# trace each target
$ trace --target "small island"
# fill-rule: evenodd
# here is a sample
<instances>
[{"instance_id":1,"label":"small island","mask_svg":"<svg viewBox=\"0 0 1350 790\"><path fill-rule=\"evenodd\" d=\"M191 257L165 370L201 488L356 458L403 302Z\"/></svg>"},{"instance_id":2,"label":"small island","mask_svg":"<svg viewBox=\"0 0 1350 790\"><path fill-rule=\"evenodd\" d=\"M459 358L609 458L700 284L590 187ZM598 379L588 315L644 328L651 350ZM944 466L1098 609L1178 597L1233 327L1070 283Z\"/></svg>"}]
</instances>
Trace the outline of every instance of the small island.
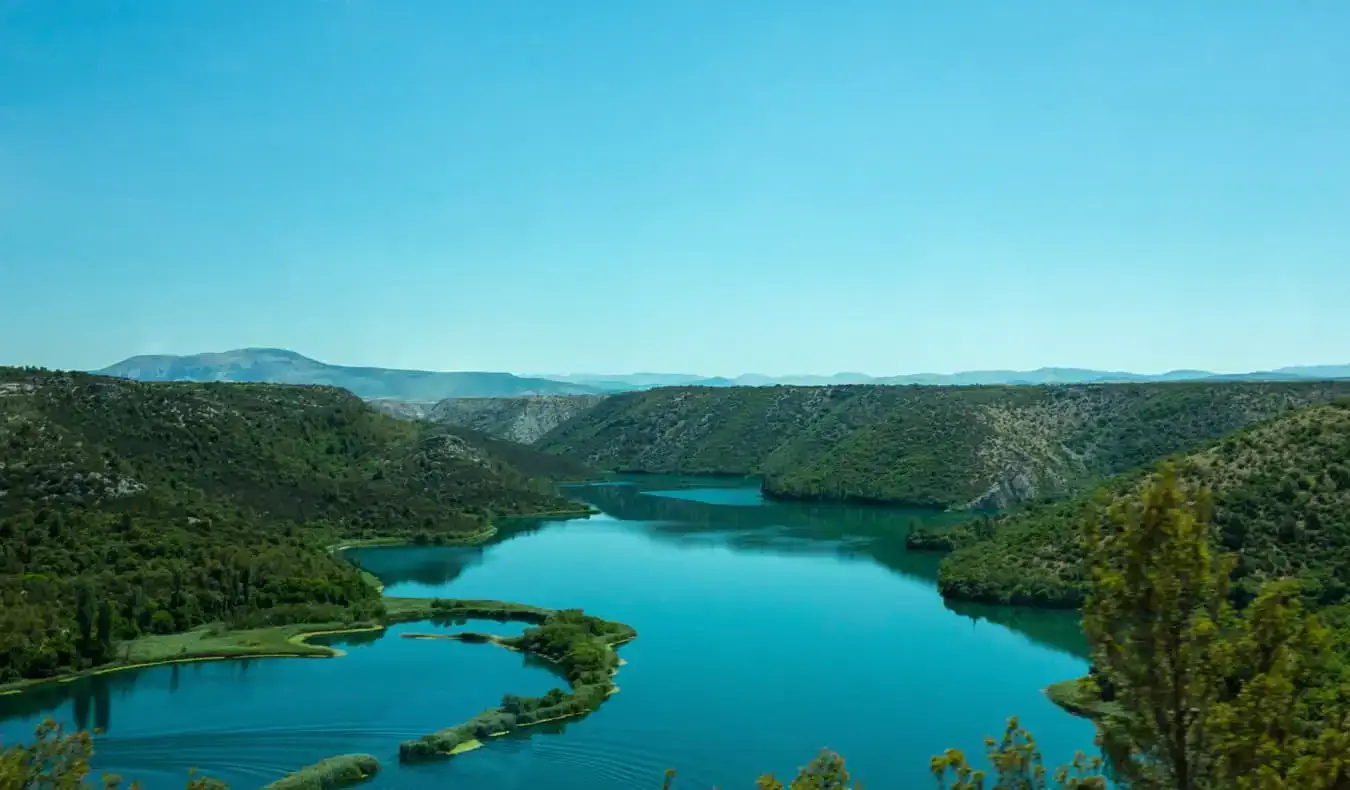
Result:
<instances>
[{"instance_id":1,"label":"small island","mask_svg":"<svg viewBox=\"0 0 1350 790\"><path fill-rule=\"evenodd\" d=\"M537 612L520 610L504 613L506 619L534 623L519 637L505 637L474 632L447 634L404 634L411 639L453 639L466 642L491 644L535 655L549 662L568 682L570 689L554 688L542 697L524 697L507 693L499 706L485 710L467 721L401 744L399 754L401 762L415 762L447 757L480 747L485 738L505 735L527 726L584 715L596 709L618 689L612 680L622 662L613 648L636 637L636 631L629 626L588 615L579 609L550 611L540 619ZM452 616L459 618L470 616L456 611Z\"/></svg>"},{"instance_id":2,"label":"small island","mask_svg":"<svg viewBox=\"0 0 1350 790\"><path fill-rule=\"evenodd\" d=\"M380 764L374 756L367 754L349 754L331 757L293 772L278 780L264 786L263 790L335 790L355 785L369 780L380 770Z\"/></svg>"}]
</instances>

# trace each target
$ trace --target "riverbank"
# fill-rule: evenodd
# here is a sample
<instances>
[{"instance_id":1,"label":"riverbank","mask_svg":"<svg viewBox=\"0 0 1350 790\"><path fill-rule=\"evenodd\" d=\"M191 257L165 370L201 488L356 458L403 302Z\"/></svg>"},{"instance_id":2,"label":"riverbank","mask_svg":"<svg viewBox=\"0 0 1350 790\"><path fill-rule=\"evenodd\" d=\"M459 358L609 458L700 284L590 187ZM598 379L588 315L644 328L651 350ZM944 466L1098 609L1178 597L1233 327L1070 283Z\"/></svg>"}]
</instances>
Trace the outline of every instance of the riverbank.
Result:
<instances>
[{"instance_id":1,"label":"riverbank","mask_svg":"<svg viewBox=\"0 0 1350 790\"><path fill-rule=\"evenodd\" d=\"M385 597L385 616L373 621L311 623L225 631L219 624L202 627L178 634L144 636L118 645L119 660L82 671L43 679L28 679L0 685L0 695L10 695L53 683L67 683L83 678L170 664L235 659L268 658L336 658L346 654L338 648L310 644L305 640L320 636L381 631L395 623L446 618L463 619L523 620L539 623L553 611L523 604L498 601Z\"/></svg>"},{"instance_id":2,"label":"riverbank","mask_svg":"<svg viewBox=\"0 0 1350 790\"><path fill-rule=\"evenodd\" d=\"M1117 703L1102 700L1099 692L1088 676L1058 682L1046 687L1043 691L1049 699L1061 708L1071 714L1098 721L1119 713L1120 709Z\"/></svg>"},{"instance_id":3,"label":"riverbank","mask_svg":"<svg viewBox=\"0 0 1350 790\"><path fill-rule=\"evenodd\" d=\"M457 534L451 537L436 535L429 545L460 546L473 546L487 542L498 534L496 522L506 520L587 517L601 512L597 507L575 502L575 507L542 511L537 511L494 517L488 526L476 532ZM346 539L333 544L327 548L330 553L336 554L349 549L379 547L399 547L423 545L412 536L388 536L383 537Z\"/></svg>"},{"instance_id":4,"label":"riverbank","mask_svg":"<svg viewBox=\"0 0 1350 790\"><path fill-rule=\"evenodd\" d=\"M206 626L178 634L145 636L118 645L119 660L78 672L42 679L27 679L0 685L0 695L16 694L36 687L54 683L67 683L83 678L170 664L248 658L277 658L334 657L342 655L342 651L328 647L308 644L304 640L312 636L382 630L384 625L372 623L324 623L320 624L301 624L232 631L224 630L217 626Z\"/></svg>"}]
</instances>

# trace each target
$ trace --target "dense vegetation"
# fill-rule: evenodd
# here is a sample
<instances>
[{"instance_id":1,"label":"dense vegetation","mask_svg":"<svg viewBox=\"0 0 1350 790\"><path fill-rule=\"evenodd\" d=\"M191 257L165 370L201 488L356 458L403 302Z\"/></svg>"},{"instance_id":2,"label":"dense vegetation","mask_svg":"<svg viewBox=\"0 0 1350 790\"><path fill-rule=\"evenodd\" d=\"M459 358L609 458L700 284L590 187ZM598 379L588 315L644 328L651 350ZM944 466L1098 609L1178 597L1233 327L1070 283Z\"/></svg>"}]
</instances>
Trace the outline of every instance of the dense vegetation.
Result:
<instances>
[{"instance_id":1,"label":"dense vegetation","mask_svg":"<svg viewBox=\"0 0 1350 790\"><path fill-rule=\"evenodd\" d=\"M400 761L412 762L446 756L476 745L487 737L508 733L518 728L546 721L580 715L595 710L615 689L612 677L620 662L612 646L634 639L636 632L629 626L586 615L578 609L553 612L518 637L497 639L500 644L534 654L554 664L569 684L570 690L554 688L542 697L522 697L511 694L504 695L500 706L486 710L466 722L400 744Z\"/></svg>"},{"instance_id":2,"label":"dense vegetation","mask_svg":"<svg viewBox=\"0 0 1350 790\"><path fill-rule=\"evenodd\" d=\"M118 641L221 621L234 626L361 619L377 615L382 604L357 570L329 554L325 546L344 538L403 536L424 541L460 540L483 534L494 515L575 508L548 485L521 472L513 463L538 471L561 467L557 460L515 447L503 458L504 443L465 432L401 422L381 415L347 392L331 388L260 385L146 384L91 375L0 368L0 682L48 677L112 660Z\"/></svg>"},{"instance_id":3,"label":"dense vegetation","mask_svg":"<svg viewBox=\"0 0 1350 790\"><path fill-rule=\"evenodd\" d=\"M1251 427L1176 460L1180 482L1188 490L1208 489L1213 493L1213 538L1219 546L1237 555L1234 595L1241 603L1252 599L1263 580L1285 576L1299 577L1305 595L1318 606L1350 600L1350 403L1341 401L1296 412ZM1088 588L1083 566L1084 547L1077 538L1081 523L1113 501L1137 497L1146 475L1135 471L1113 479L1097 491L1062 502L1044 504L1001 518L981 536L962 526L942 536L957 550L943 561L939 582L944 595L961 599L1071 607L1081 605Z\"/></svg>"},{"instance_id":4,"label":"dense vegetation","mask_svg":"<svg viewBox=\"0 0 1350 790\"><path fill-rule=\"evenodd\" d=\"M356 785L369 780L379 771L380 766L378 761L374 756L366 754L348 754L327 758L315 764L307 766L265 786L262 790L336 790Z\"/></svg>"},{"instance_id":5,"label":"dense vegetation","mask_svg":"<svg viewBox=\"0 0 1350 790\"><path fill-rule=\"evenodd\" d=\"M1197 446L1263 418L1350 394L1350 382L1256 383L1223 382L1013 387L846 386L832 387L715 388L684 387L613 395L548 433L535 446L603 468L632 472L760 474L767 493L780 497L880 501L939 507L996 507L1076 493L1100 479Z\"/></svg>"}]
</instances>

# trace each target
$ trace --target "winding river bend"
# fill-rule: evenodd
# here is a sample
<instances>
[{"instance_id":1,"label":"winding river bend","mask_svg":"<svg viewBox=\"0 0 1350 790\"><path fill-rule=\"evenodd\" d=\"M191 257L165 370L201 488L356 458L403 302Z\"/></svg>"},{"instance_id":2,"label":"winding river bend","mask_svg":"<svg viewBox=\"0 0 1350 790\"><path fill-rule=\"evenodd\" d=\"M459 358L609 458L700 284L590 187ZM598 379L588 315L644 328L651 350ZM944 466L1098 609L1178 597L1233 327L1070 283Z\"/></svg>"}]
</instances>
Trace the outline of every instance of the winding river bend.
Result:
<instances>
[{"instance_id":1,"label":"winding river bend","mask_svg":"<svg viewBox=\"0 0 1350 790\"><path fill-rule=\"evenodd\" d=\"M640 638L619 650L627 662L617 679L622 691L587 718L533 728L448 761L405 767L397 765L398 742L462 721L499 701L504 692L539 695L561 682L547 668L516 653L451 640L404 640L399 633L438 630L429 623L398 624L384 633L328 638L349 654L337 659L263 659L180 664L94 677L0 699L0 742L24 739L45 714L71 725L102 728L95 767L142 780L149 790L178 789L191 766L246 790L329 755L355 751L373 753L385 766L372 788L551 788L581 790L659 787L664 769L677 768L679 788L749 788L765 770L789 775L824 746L841 752L855 777L875 788L931 787L928 759L950 745L981 755L983 735L999 733L1008 714L1020 715L1053 766L1092 746L1093 726L1056 709L1040 692L1046 684L1085 672L1084 646L1072 614L943 604L935 589L936 557L904 550L904 526L914 518L931 524L952 516L889 508L766 502L747 481L688 478L630 478L571 489L570 494L602 509L590 519L510 522L485 546L353 549L348 556L382 579L389 595L498 599L556 608L575 607L635 626ZM521 626L472 622L474 630L516 634Z\"/></svg>"}]
</instances>

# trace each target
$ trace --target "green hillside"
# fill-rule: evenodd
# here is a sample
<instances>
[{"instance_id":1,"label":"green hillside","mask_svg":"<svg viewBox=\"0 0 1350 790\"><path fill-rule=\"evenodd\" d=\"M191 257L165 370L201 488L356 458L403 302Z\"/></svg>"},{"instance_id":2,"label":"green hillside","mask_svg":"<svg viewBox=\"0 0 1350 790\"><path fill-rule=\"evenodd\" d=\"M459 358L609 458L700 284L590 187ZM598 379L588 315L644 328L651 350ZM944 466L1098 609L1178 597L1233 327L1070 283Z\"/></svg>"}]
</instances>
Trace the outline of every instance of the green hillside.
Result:
<instances>
[{"instance_id":1,"label":"green hillside","mask_svg":"<svg viewBox=\"0 0 1350 790\"><path fill-rule=\"evenodd\" d=\"M106 661L111 643L145 632L168 633L218 619L238 624L338 620L376 608L375 594L348 564L330 556L325 547L342 538L404 536L421 541L463 540L483 533L493 515L576 509L533 473L575 477L579 466L477 434L396 420L380 414L349 392L334 388L244 384L143 383L79 373L57 373L0 368L0 681L45 676Z\"/></svg>"},{"instance_id":2,"label":"green hillside","mask_svg":"<svg viewBox=\"0 0 1350 790\"><path fill-rule=\"evenodd\" d=\"M1350 402L1341 401L1289 414L1255 425L1176 460L1181 483L1190 490L1207 489L1213 493L1215 541L1238 556L1239 595L1249 596L1263 579L1293 574L1303 579L1305 592L1322 606L1350 600ZM943 595L959 599L1076 607L1085 594L1078 534L1083 522L1105 503L1134 495L1146 476L1140 471L1114 478L1097 491L1058 503L1033 507L997 520L988 539L979 540L961 527L953 536L962 547L943 560L939 580Z\"/></svg>"},{"instance_id":3,"label":"green hillside","mask_svg":"<svg viewBox=\"0 0 1350 790\"><path fill-rule=\"evenodd\" d=\"M996 507L1077 493L1104 477L1144 465L1282 412L1350 394L1350 381L1334 382L1204 382L1015 387L870 386L722 388L682 387L613 395L549 432L534 445L605 469L659 473L717 473L761 475L767 493L785 498L846 499L945 507Z\"/></svg>"}]
</instances>

